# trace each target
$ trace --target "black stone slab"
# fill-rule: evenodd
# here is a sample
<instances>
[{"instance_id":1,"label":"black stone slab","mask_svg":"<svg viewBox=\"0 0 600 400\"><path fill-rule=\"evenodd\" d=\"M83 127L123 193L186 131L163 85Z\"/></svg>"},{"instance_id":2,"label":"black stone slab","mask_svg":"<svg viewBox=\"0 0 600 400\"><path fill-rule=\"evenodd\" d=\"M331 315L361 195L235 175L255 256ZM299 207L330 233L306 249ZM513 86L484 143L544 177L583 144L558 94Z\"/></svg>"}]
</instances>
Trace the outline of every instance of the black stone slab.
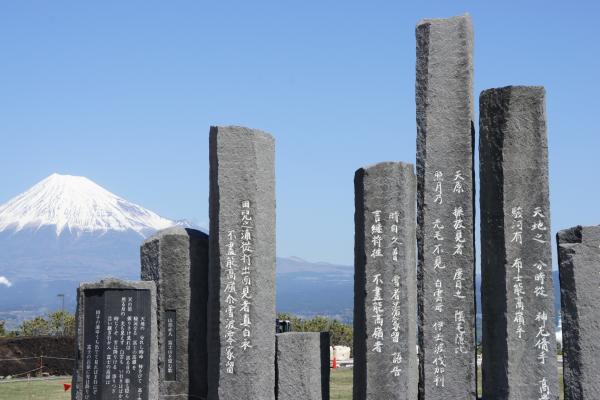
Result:
<instances>
[{"instance_id":1,"label":"black stone slab","mask_svg":"<svg viewBox=\"0 0 600 400\"><path fill-rule=\"evenodd\" d=\"M164 317L164 327L165 331L164 338L164 350L163 356L165 361L164 372L165 381L177 381L177 362L176 364L177 356L177 310L165 310Z\"/></svg>"},{"instance_id":2,"label":"black stone slab","mask_svg":"<svg viewBox=\"0 0 600 400\"><path fill-rule=\"evenodd\" d=\"M289 332L276 335L276 374L277 378L276 391L276 400L294 400L298 399L309 400L330 400L330 336L328 332L315 333L309 332Z\"/></svg>"},{"instance_id":3,"label":"black stone slab","mask_svg":"<svg viewBox=\"0 0 600 400\"><path fill-rule=\"evenodd\" d=\"M160 396L165 399L183 399L194 398L207 399L207 313L208 291L208 235L200 231L178 227L173 227L158 232L143 243L141 247L141 279L156 281L157 288L159 356Z\"/></svg>"},{"instance_id":4,"label":"black stone slab","mask_svg":"<svg viewBox=\"0 0 600 400\"><path fill-rule=\"evenodd\" d=\"M600 322L600 226L576 227L561 231L557 235L561 294L563 355L564 400L600 399Z\"/></svg>"},{"instance_id":5,"label":"black stone slab","mask_svg":"<svg viewBox=\"0 0 600 400\"><path fill-rule=\"evenodd\" d=\"M418 383L416 344L417 325L416 320L417 303L416 274L416 218L415 213L416 181L412 164L386 162L357 170L355 177L355 295L354 318L354 383L353 388L354 400L403 399L416 400Z\"/></svg>"},{"instance_id":6,"label":"black stone slab","mask_svg":"<svg viewBox=\"0 0 600 400\"><path fill-rule=\"evenodd\" d=\"M475 311L474 279L475 262L474 239L474 205L473 152L474 145L473 116L473 58L472 54L473 36L470 17L466 15L447 19L423 20L416 27L417 51L416 86L417 121L418 251L420 381L419 394L420 400L476 399Z\"/></svg>"},{"instance_id":7,"label":"black stone slab","mask_svg":"<svg viewBox=\"0 0 600 400\"><path fill-rule=\"evenodd\" d=\"M156 345L155 288L153 284L142 282L130 282L114 280L107 280L92 284L82 284L78 291L76 358L73 380L72 398L79 400L152 400L157 399L157 380Z\"/></svg>"},{"instance_id":8,"label":"black stone slab","mask_svg":"<svg viewBox=\"0 0 600 400\"><path fill-rule=\"evenodd\" d=\"M483 91L480 97L480 184L482 282L481 289L483 320L483 365L483 393L486 400L505 399L558 399L554 298L552 274L547 142L544 91L542 87L515 86Z\"/></svg>"},{"instance_id":9,"label":"black stone slab","mask_svg":"<svg viewBox=\"0 0 600 400\"><path fill-rule=\"evenodd\" d=\"M275 201L274 156L274 139L267 133L246 128L245 127L212 127L210 133L210 211L209 324L209 400L274 400L275 376L274 362L275 356Z\"/></svg>"}]
</instances>

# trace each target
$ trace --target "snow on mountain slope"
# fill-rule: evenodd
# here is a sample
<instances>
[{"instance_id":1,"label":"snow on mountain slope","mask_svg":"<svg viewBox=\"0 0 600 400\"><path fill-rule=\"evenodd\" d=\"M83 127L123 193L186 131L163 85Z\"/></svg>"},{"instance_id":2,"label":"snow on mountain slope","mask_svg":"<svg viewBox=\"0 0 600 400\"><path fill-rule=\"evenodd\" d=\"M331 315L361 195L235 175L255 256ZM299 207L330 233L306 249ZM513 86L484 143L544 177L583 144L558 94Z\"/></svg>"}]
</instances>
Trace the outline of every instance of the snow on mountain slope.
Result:
<instances>
[{"instance_id":1,"label":"snow on mountain slope","mask_svg":"<svg viewBox=\"0 0 600 400\"><path fill-rule=\"evenodd\" d=\"M53 227L58 237L64 230L74 233L81 232L134 231L143 236L158 230L172 226L176 223L138 205L132 203L111 193L87 178L78 176L52 174L22 194L12 199L5 204L0 206L0 232L7 231L20 231L26 228L37 230L41 228Z\"/></svg>"}]
</instances>

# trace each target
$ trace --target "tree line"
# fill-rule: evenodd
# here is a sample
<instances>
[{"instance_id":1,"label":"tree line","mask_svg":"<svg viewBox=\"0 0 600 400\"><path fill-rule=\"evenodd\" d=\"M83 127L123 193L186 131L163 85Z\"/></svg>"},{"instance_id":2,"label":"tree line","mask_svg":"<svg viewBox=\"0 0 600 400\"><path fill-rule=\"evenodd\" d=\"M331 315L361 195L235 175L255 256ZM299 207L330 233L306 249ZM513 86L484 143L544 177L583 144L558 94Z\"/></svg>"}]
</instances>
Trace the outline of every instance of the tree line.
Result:
<instances>
[{"instance_id":1,"label":"tree line","mask_svg":"<svg viewBox=\"0 0 600 400\"><path fill-rule=\"evenodd\" d=\"M39 316L23 322L15 330L7 330L5 322L0 320L0 337L18 337L41 336L75 336L75 315L66 311L56 311L43 316ZM307 319L303 319L294 315L286 313L279 313L277 317L281 320L289 320L292 325L292 331L299 332L329 332L332 347L338 345L352 347L353 343L353 329L351 325L345 324L337 320L319 316Z\"/></svg>"},{"instance_id":2,"label":"tree line","mask_svg":"<svg viewBox=\"0 0 600 400\"><path fill-rule=\"evenodd\" d=\"M64 311L56 311L43 316L39 316L23 322L14 330L7 330L5 321L0 321L0 337L20 337L43 336L75 336L75 318L74 314Z\"/></svg>"},{"instance_id":3,"label":"tree line","mask_svg":"<svg viewBox=\"0 0 600 400\"><path fill-rule=\"evenodd\" d=\"M278 320L289 320L292 325L292 331L297 332L329 332L331 344L333 346L346 346L352 348L353 344L353 329L351 325L345 324L337 320L319 316L309 319L302 319L289 313L278 313Z\"/></svg>"}]
</instances>

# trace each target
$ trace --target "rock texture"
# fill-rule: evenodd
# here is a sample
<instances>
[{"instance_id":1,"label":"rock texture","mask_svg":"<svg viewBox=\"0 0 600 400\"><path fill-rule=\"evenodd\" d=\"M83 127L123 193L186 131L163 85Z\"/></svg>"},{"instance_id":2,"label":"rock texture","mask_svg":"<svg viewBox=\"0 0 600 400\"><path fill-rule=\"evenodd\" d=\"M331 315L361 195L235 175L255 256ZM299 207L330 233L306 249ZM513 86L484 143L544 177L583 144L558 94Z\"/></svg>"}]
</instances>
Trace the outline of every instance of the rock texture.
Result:
<instances>
[{"instance_id":1,"label":"rock texture","mask_svg":"<svg viewBox=\"0 0 600 400\"><path fill-rule=\"evenodd\" d=\"M157 333L156 306L156 287L154 282L132 281L124 281L110 278L93 283L82 283L77 292L78 299L76 317L76 354L75 367L72 380L72 400L96 400L112 398L118 398L118 384L113 384L116 379L122 383L126 380L131 380L131 386L142 387L140 398L144 400L158 400ZM129 343L130 348L123 346L118 351L127 361L137 357L137 364L145 366L142 370L131 361L130 372L126 373L123 360L113 371L110 384L105 384L104 373L108 356L112 356L116 346L112 345L107 349L107 335L109 331L107 317L109 313L123 318L124 329L129 329L133 337L139 339L138 344ZM139 322L135 334L128 316L148 316L143 331ZM126 301L123 309L119 300L121 296L133 297L132 309ZM95 315L95 310L102 310L98 317L98 322L86 319ZM98 379L94 382L93 375L94 365L98 366L97 373ZM93 363L93 352L97 350L98 364ZM149 353L140 354L139 348L148 348ZM90 379L86 379L86 369L90 370ZM141 344L141 335L146 345ZM98 329L98 340L95 333ZM88 364L88 353L91 357ZM113 329L117 326L113 321ZM118 304L115 308L115 299Z\"/></svg>"},{"instance_id":2,"label":"rock texture","mask_svg":"<svg viewBox=\"0 0 600 400\"><path fill-rule=\"evenodd\" d=\"M329 400L329 384L330 376L329 353L330 340L329 333L324 332L320 333L290 332L276 335L277 350L276 367L277 382L276 391L277 400Z\"/></svg>"},{"instance_id":3,"label":"rock texture","mask_svg":"<svg viewBox=\"0 0 600 400\"><path fill-rule=\"evenodd\" d=\"M197 230L174 227L160 231L145 241L141 247L141 280L150 280L156 282L157 290L159 360L158 364L160 381L160 397L166 399L207 399L207 348L206 344L208 287L208 235Z\"/></svg>"},{"instance_id":4,"label":"rock texture","mask_svg":"<svg viewBox=\"0 0 600 400\"><path fill-rule=\"evenodd\" d=\"M275 207L274 140L269 134L246 127L212 127L210 133L210 238L208 331L209 400L274 400L275 376L274 370L275 350Z\"/></svg>"},{"instance_id":5,"label":"rock texture","mask_svg":"<svg viewBox=\"0 0 600 400\"><path fill-rule=\"evenodd\" d=\"M561 295L563 342L563 368L565 400L579 400L600 398L600 342L598 334L600 330L600 289L600 226L594 226L586 227L579 226L561 231L557 235Z\"/></svg>"},{"instance_id":6,"label":"rock texture","mask_svg":"<svg viewBox=\"0 0 600 400\"><path fill-rule=\"evenodd\" d=\"M355 176L355 296L354 319L354 382L353 391L355 400L401 399L412 400L416 398L418 385L416 343L417 324L416 319L417 300L416 289L416 217L415 213L416 183L413 165L394 162L386 162L357 170Z\"/></svg>"},{"instance_id":7,"label":"rock texture","mask_svg":"<svg viewBox=\"0 0 600 400\"><path fill-rule=\"evenodd\" d=\"M558 399L556 359L554 296L552 277L547 142L544 91L542 87L515 86L483 91L480 97L480 193L482 258L483 366L483 391L485 400Z\"/></svg>"},{"instance_id":8,"label":"rock texture","mask_svg":"<svg viewBox=\"0 0 600 400\"><path fill-rule=\"evenodd\" d=\"M474 146L473 115L473 35L470 17L466 15L447 19L423 20L416 27L417 53L416 79L417 131L417 154L418 252L420 380L419 400L476 399L475 315L474 276L475 263L474 238L474 206L473 152Z\"/></svg>"}]
</instances>

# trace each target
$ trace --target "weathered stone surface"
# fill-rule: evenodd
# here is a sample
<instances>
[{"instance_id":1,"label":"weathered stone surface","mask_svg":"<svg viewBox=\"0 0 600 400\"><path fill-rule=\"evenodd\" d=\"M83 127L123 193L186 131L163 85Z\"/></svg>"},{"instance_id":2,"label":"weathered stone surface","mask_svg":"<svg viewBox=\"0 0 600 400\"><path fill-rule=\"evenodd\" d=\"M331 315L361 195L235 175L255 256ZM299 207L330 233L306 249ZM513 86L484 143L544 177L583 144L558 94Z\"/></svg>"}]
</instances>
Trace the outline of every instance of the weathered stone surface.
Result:
<instances>
[{"instance_id":1,"label":"weathered stone surface","mask_svg":"<svg viewBox=\"0 0 600 400\"><path fill-rule=\"evenodd\" d=\"M207 399L207 348L206 344L208 287L208 235L200 231L178 227L173 227L161 231L144 241L141 247L141 279L156 281L157 291L158 346L159 350L158 365L160 382L159 389L161 398L170 399Z\"/></svg>"},{"instance_id":2,"label":"weathered stone surface","mask_svg":"<svg viewBox=\"0 0 600 400\"><path fill-rule=\"evenodd\" d=\"M418 252L420 380L419 387L419 398L428 400L475 399L476 386L474 257L474 206L473 151L474 145L473 116L473 62L472 58L473 36L470 17L466 15L447 19L423 20L416 28L417 50L416 89L417 117L417 154Z\"/></svg>"},{"instance_id":3,"label":"weathered stone surface","mask_svg":"<svg viewBox=\"0 0 600 400\"><path fill-rule=\"evenodd\" d=\"M416 318L417 305L416 282L416 218L415 213L416 181L412 164L386 162L357 170L355 177L355 296L354 319L354 400L405 399L416 400L418 386L416 340L417 327Z\"/></svg>"},{"instance_id":4,"label":"weathered stone surface","mask_svg":"<svg viewBox=\"0 0 600 400\"><path fill-rule=\"evenodd\" d=\"M600 226L576 227L561 231L557 234L561 295L563 342L563 368L565 400L600 399L600 339L599 335L600 329L600 244Z\"/></svg>"},{"instance_id":5,"label":"weathered stone surface","mask_svg":"<svg viewBox=\"0 0 600 400\"><path fill-rule=\"evenodd\" d=\"M73 377L72 400L139 400L158 400L158 392L156 296L155 282L127 281L108 279L92 283L82 283L78 289L78 300L76 316L76 357ZM105 377L109 367L111 376L108 381ZM114 351L122 357L115 360ZM118 340L122 337L131 339L131 341Z\"/></svg>"},{"instance_id":6,"label":"weathered stone surface","mask_svg":"<svg viewBox=\"0 0 600 400\"><path fill-rule=\"evenodd\" d=\"M276 396L277 400L329 400L329 382L330 376L329 353L330 340L329 333L325 332L319 333L289 332L276 335L277 351L276 365L277 377Z\"/></svg>"},{"instance_id":7,"label":"weathered stone surface","mask_svg":"<svg viewBox=\"0 0 600 400\"><path fill-rule=\"evenodd\" d=\"M556 359L554 295L551 268L551 251L547 143L543 87L515 87L485 90L480 97L480 193L482 258L483 366L483 392L486 400L503 399L558 399Z\"/></svg>"},{"instance_id":8,"label":"weathered stone surface","mask_svg":"<svg viewBox=\"0 0 600 400\"><path fill-rule=\"evenodd\" d=\"M275 376L274 370L275 350L275 201L274 160L274 140L268 133L241 127L212 127L210 133L210 218L209 305L208 309L209 327L208 355L209 359L209 400L274 400Z\"/></svg>"}]
</instances>

